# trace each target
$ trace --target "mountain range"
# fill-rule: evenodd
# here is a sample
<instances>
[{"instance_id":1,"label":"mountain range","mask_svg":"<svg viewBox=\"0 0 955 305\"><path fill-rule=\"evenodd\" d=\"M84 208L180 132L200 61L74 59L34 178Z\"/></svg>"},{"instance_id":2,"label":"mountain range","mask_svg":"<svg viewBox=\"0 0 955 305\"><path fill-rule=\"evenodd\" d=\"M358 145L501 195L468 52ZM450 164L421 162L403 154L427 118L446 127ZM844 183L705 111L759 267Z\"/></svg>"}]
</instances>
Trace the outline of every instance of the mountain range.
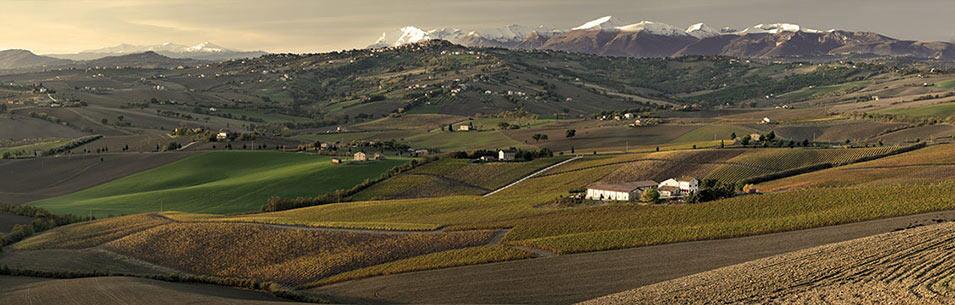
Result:
<instances>
[{"instance_id":1,"label":"mountain range","mask_svg":"<svg viewBox=\"0 0 955 305\"><path fill-rule=\"evenodd\" d=\"M218 61L234 59L257 57L268 53L261 51L241 51L230 49L208 42L202 43L190 46L172 43L166 43L154 45L142 45L122 44L115 46L98 49L82 51L77 53L67 54L50 54L46 56L57 58L73 60L92 60L110 56L124 55L151 52L170 58L184 58L201 60Z\"/></svg>"},{"instance_id":2,"label":"mountain range","mask_svg":"<svg viewBox=\"0 0 955 305\"><path fill-rule=\"evenodd\" d=\"M643 57L676 57L690 55L714 55L753 58L815 58L857 55L892 56L939 59L955 59L955 47L949 42L929 42L897 39L876 33L840 30L821 31L786 23L760 24L741 30L726 28L718 29L702 23L692 25L684 29L663 23L644 21L629 24L607 15L570 29L559 30L542 26L534 27L512 25L487 31L470 31L453 28L444 28L425 30L412 26L406 26L392 34L384 33L370 48L392 47L425 40L440 39L470 47L497 47L517 49L538 49L555 50L612 56Z\"/></svg>"},{"instance_id":3,"label":"mountain range","mask_svg":"<svg viewBox=\"0 0 955 305\"><path fill-rule=\"evenodd\" d=\"M157 68L175 68L181 66L188 67L213 62L211 61L188 58L172 58L150 51L140 53L120 54L89 60L70 60L35 54L27 50L14 49L0 51L0 70L9 70L51 68L72 68L95 67L127 67L152 69Z\"/></svg>"}]
</instances>

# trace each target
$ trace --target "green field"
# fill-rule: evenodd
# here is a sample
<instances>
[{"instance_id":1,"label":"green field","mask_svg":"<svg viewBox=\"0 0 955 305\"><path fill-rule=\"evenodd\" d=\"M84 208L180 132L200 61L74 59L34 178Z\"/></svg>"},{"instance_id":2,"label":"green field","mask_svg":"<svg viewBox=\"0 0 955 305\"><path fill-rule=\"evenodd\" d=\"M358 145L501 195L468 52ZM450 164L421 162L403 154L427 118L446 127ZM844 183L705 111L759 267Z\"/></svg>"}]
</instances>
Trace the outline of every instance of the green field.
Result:
<instances>
[{"instance_id":1,"label":"green field","mask_svg":"<svg viewBox=\"0 0 955 305\"><path fill-rule=\"evenodd\" d=\"M732 143L731 136L734 132L741 139L744 135L760 132L754 129L746 127L733 125L707 125L700 127L682 135L674 140L673 143L681 143L696 142L711 141L726 140L726 144L728 145Z\"/></svg>"},{"instance_id":2,"label":"green field","mask_svg":"<svg viewBox=\"0 0 955 305\"><path fill-rule=\"evenodd\" d=\"M91 213L98 216L129 214L165 210L225 214L259 211L270 196L292 197L299 196L315 196L341 189L347 189L367 179L373 179L392 168L407 161L406 159L393 159L363 163L330 164L329 158L305 154L274 152L212 152L190 157L165 166L139 173L69 195L36 202L32 204L60 213L86 214Z\"/></svg>"},{"instance_id":3,"label":"green field","mask_svg":"<svg viewBox=\"0 0 955 305\"><path fill-rule=\"evenodd\" d=\"M951 89L955 88L955 80L948 80L940 82L934 84L938 87L947 89Z\"/></svg>"}]
</instances>

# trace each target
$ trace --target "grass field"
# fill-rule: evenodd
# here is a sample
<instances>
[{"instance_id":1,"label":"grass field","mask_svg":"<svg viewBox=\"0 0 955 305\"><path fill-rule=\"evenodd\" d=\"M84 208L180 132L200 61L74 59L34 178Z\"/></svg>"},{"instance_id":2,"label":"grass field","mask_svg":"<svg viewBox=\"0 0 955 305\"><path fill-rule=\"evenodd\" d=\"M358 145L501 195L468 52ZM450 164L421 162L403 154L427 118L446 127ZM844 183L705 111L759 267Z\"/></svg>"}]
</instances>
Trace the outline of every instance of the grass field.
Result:
<instances>
[{"instance_id":1,"label":"grass field","mask_svg":"<svg viewBox=\"0 0 955 305\"><path fill-rule=\"evenodd\" d=\"M375 178L394 167L404 163L407 159L392 159L363 163L330 164L329 158L305 154L274 152L212 152L194 156L163 166L64 196L39 201L32 204L59 213L71 213L81 215L91 213L97 216L130 214L163 210L226 214L258 211L270 196L292 197L301 196L315 196L341 189L347 189L367 179Z\"/></svg>"},{"instance_id":2,"label":"grass field","mask_svg":"<svg viewBox=\"0 0 955 305\"><path fill-rule=\"evenodd\" d=\"M939 82L934 85L941 88L949 89L951 89L955 88L955 80L947 80L945 81Z\"/></svg>"}]
</instances>

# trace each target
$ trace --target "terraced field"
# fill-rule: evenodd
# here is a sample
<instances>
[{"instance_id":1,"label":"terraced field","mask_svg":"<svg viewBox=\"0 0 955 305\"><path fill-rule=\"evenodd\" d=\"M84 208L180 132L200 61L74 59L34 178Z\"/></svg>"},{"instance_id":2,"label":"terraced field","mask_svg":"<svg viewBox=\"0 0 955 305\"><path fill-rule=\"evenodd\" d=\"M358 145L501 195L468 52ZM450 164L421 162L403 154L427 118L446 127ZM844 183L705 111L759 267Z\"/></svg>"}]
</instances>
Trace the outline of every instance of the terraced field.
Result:
<instances>
[{"instance_id":1,"label":"terraced field","mask_svg":"<svg viewBox=\"0 0 955 305\"><path fill-rule=\"evenodd\" d=\"M142 172L68 195L39 201L32 204L59 213L86 214L91 213L96 216L119 215L168 210L213 213L235 213L259 211L270 196L292 197L303 196L315 196L341 189L348 189L368 179L376 178L392 168L404 163L408 159L389 159L380 161L331 165L330 158L306 154L271 152L219 151L193 156L168 165Z\"/></svg>"},{"instance_id":2,"label":"terraced field","mask_svg":"<svg viewBox=\"0 0 955 305\"><path fill-rule=\"evenodd\" d=\"M719 303L766 304L950 304L955 302L955 288L952 284L951 270L955 269L951 248L955 237L955 223L943 223L808 249L697 274L612 295L583 303L588 304L692 304Z\"/></svg>"}]
</instances>

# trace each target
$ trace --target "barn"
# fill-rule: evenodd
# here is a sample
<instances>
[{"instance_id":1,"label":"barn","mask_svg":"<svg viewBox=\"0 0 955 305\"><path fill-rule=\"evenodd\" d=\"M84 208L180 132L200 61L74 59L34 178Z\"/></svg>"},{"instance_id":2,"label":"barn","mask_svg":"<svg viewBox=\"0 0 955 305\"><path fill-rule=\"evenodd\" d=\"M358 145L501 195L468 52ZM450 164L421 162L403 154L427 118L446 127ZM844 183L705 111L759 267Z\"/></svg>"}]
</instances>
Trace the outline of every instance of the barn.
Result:
<instances>
[{"instance_id":1,"label":"barn","mask_svg":"<svg viewBox=\"0 0 955 305\"><path fill-rule=\"evenodd\" d=\"M612 201L625 201L638 200L641 192L646 189L655 187L659 184L654 181L636 181L638 182L633 182L613 184L599 182L588 185L585 199L591 200Z\"/></svg>"}]
</instances>

